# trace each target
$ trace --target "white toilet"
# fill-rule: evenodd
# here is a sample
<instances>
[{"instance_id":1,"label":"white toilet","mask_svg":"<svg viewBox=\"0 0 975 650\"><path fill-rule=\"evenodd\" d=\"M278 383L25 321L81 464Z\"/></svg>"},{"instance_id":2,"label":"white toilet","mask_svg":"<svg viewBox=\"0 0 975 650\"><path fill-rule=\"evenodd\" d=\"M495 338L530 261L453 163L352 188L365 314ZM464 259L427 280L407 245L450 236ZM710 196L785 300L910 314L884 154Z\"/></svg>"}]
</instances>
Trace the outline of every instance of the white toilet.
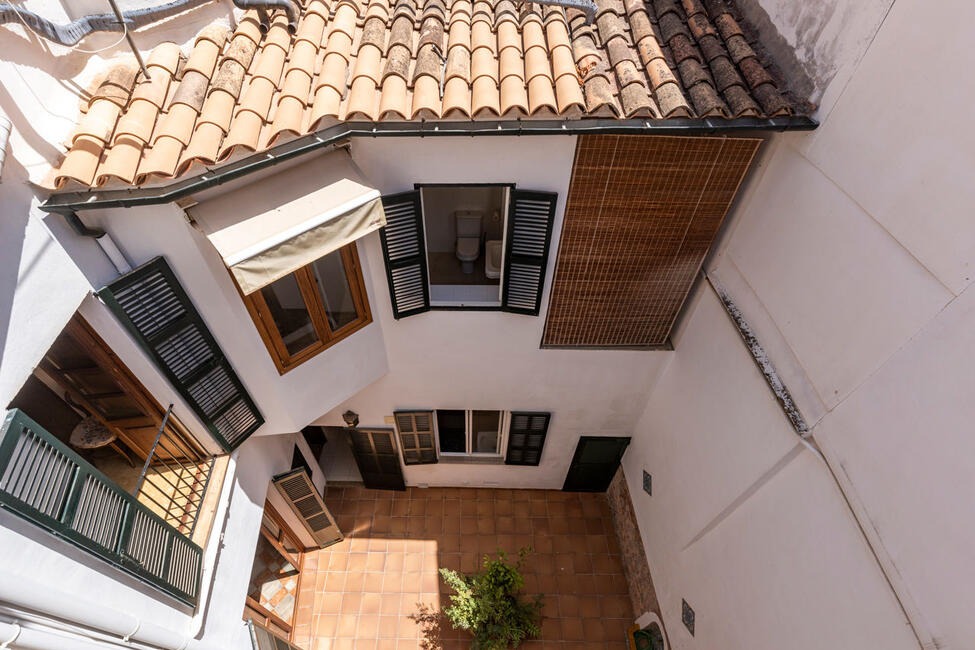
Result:
<instances>
[{"instance_id":1,"label":"white toilet","mask_svg":"<svg viewBox=\"0 0 975 650\"><path fill-rule=\"evenodd\" d=\"M455 255L462 264L462 269L465 274L473 273L474 263L479 258L480 248L482 214L478 212L460 211L455 213L456 234Z\"/></svg>"}]
</instances>

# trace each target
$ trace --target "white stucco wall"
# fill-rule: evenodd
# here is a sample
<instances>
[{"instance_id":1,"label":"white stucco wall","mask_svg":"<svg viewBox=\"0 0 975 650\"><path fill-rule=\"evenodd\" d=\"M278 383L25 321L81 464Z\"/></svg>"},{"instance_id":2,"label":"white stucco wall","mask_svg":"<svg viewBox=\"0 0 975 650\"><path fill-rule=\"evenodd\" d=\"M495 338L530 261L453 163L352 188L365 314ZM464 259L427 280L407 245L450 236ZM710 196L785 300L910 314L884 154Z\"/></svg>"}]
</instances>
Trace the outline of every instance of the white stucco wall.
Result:
<instances>
[{"instance_id":1,"label":"white stucco wall","mask_svg":"<svg viewBox=\"0 0 975 650\"><path fill-rule=\"evenodd\" d=\"M378 235L367 237L361 248L372 270L373 317L381 323L386 346L389 370L380 380L335 408L317 423L342 426L341 413L350 408L359 414L361 427L388 427L384 419L396 410L449 408L551 411L552 419L540 467L438 463L404 468L407 484L561 488L579 435L629 435L664 354L655 352L539 350L575 145L574 137L497 137L493 138L363 139L353 142L355 161L384 194L409 190L417 183L517 183L518 188L558 192L559 198L541 316L535 317L492 311L433 311L397 320L393 319Z\"/></svg>"},{"instance_id":2,"label":"white stucco wall","mask_svg":"<svg viewBox=\"0 0 975 650\"><path fill-rule=\"evenodd\" d=\"M877 32L865 28L887 12L883 2L843 6L848 18L832 27L848 32L841 67L850 73L829 85L818 131L775 137L707 267L711 277L735 300L792 392L817 441L838 472L884 554L929 647L968 648L975 636L970 606L975 600L975 522L967 516L975 489L971 435L973 366L971 267L975 261L975 226L968 216L975 165L973 137L962 112L929 108L965 105L975 97L971 84L959 83L975 62L961 30L975 15L967 3L950 2L953 19L946 25L922 2L896 1ZM675 648L742 647L754 648L805 647L918 647L825 469L805 450L783 464L753 493L747 488L785 456L796 440L742 349L728 320L705 285L677 338L675 357L657 383L625 463L670 636ZM699 634L692 640L679 621L681 596L696 608ZM637 483L643 466L654 475L654 497L643 495ZM771 13L786 7L793 17L803 14L796 3L762 2Z\"/></svg>"}]
</instances>

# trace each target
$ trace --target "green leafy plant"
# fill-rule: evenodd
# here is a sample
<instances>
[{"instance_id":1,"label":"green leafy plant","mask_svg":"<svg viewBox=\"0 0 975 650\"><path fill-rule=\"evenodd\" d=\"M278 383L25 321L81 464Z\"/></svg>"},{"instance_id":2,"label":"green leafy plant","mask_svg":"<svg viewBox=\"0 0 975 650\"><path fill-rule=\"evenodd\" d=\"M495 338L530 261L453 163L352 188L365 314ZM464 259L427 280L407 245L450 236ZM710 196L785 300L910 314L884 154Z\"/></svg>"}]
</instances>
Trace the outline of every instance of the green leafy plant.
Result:
<instances>
[{"instance_id":1,"label":"green leafy plant","mask_svg":"<svg viewBox=\"0 0 975 650\"><path fill-rule=\"evenodd\" d=\"M481 571L472 575L466 575L441 567L440 573L446 583L455 593L450 596L451 604L442 611L454 628L468 630L473 636L472 649L477 650L503 650L512 646L516 647L525 639L538 637L540 630L542 596L537 596L532 600L523 599L520 592L525 583L519 569L532 549L521 548L517 563L508 563L506 554L499 550L495 560L485 554Z\"/></svg>"}]
</instances>

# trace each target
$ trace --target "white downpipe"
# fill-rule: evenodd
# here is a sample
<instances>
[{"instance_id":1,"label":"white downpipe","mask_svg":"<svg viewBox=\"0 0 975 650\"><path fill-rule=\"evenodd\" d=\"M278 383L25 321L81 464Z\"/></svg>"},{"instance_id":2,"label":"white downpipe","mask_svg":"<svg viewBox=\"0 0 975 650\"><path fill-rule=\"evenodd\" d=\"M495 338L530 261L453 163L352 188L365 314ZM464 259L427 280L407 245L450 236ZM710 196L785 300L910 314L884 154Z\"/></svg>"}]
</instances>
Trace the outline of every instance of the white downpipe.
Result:
<instances>
[{"instance_id":1,"label":"white downpipe","mask_svg":"<svg viewBox=\"0 0 975 650\"><path fill-rule=\"evenodd\" d=\"M0 111L0 182L2 182L2 172L10 136L12 126L10 121L6 114Z\"/></svg>"},{"instance_id":2,"label":"white downpipe","mask_svg":"<svg viewBox=\"0 0 975 650\"><path fill-rule=\"evenodd\" d=\"M111 635L168 650L183 650L189 647L191 638L154 624L143 621L127 613L97 604L94 600L81 598L52 588L48 585L41 585L26 576L1 572L0 577L0 600L15 607L31 610L56 619L60 619ZM44 650L67 650L76 646L64 645L65 637L57 636L63 645L25 645L23 635L11 647ZM15 630L15 625L1 624L8 627L0 627L0 640L9 637ZM55 636L32 630L38 641ZM79 648L106 648L104 644L84 643ZM29 631L25 627L20 634L25 634Z\"/></svg>"},{"instance_id":3,"label":"white downpipe","mask_svg":"<svg viewBox=\"0 0 975 650\"><path fill-rule=\"evenodd\" d=\"M4 622L0 622L0 649L21 650L104 650L104 646L88 640L59 635L54 633Z\"/></svg>"},{"instance_id":4,"label":"white downpipe","mask_svg":"<svg viewBox=\"0 0 975 650\"><path fill-rule=\"evenodd\" d=\"M133 269L122 252L109 234L106 232L95 240L120 274L126 274Z\"/></svg>"}]
</instances>

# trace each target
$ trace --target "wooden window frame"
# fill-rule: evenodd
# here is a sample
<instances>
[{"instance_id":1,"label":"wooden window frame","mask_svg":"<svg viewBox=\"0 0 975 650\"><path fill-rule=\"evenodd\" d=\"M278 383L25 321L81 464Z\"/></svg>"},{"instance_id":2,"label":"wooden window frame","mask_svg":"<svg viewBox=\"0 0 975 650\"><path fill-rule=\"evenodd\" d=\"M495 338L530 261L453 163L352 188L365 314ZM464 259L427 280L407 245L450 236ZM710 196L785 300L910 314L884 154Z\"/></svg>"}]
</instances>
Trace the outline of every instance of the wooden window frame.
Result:
<instances>
[{"instance_id":1,"label":"wooden window frame","mask_svg":"<svg viewBox=\"0 0 975 650\"><path fill-rule=\"evenodd\" d=\"M280 531L279 538L275 538L265 527L262 521L259 531L261 536L298 570L298 579L295 596L296 600L300 592L302 577L302 567L304 556L307 550L271 503L266 500L263 513L277 525ZM297 612L297 601L291 621L285 621L262 605L248 594L245 599L245 606L243 620L248 620L247 609L249 608L262 616L263 620L258 622L266 626L271 623L287 632L289 640L293 640L294 623ZM286 536L294 546L299 549L297 557L285 549L281 541Z\"/></svg>"},{"instance_id":2,"label":"wooden window frame","mask_svg":"<svg viewBox=\"0 0 975 650\"><path fill-rule=\"evenodd\" d=\"M240 292L245 305L278 371L281 376L373 322L372 316L355 241L339 249L358 317L352 322L334 331L329 327L324 306L316 286L311 263L298 269L291 274L295 277L318 338L317 342L294 354L289 353L261 292L257 291L247 295Z\"/></svg>"}]
</instances>

